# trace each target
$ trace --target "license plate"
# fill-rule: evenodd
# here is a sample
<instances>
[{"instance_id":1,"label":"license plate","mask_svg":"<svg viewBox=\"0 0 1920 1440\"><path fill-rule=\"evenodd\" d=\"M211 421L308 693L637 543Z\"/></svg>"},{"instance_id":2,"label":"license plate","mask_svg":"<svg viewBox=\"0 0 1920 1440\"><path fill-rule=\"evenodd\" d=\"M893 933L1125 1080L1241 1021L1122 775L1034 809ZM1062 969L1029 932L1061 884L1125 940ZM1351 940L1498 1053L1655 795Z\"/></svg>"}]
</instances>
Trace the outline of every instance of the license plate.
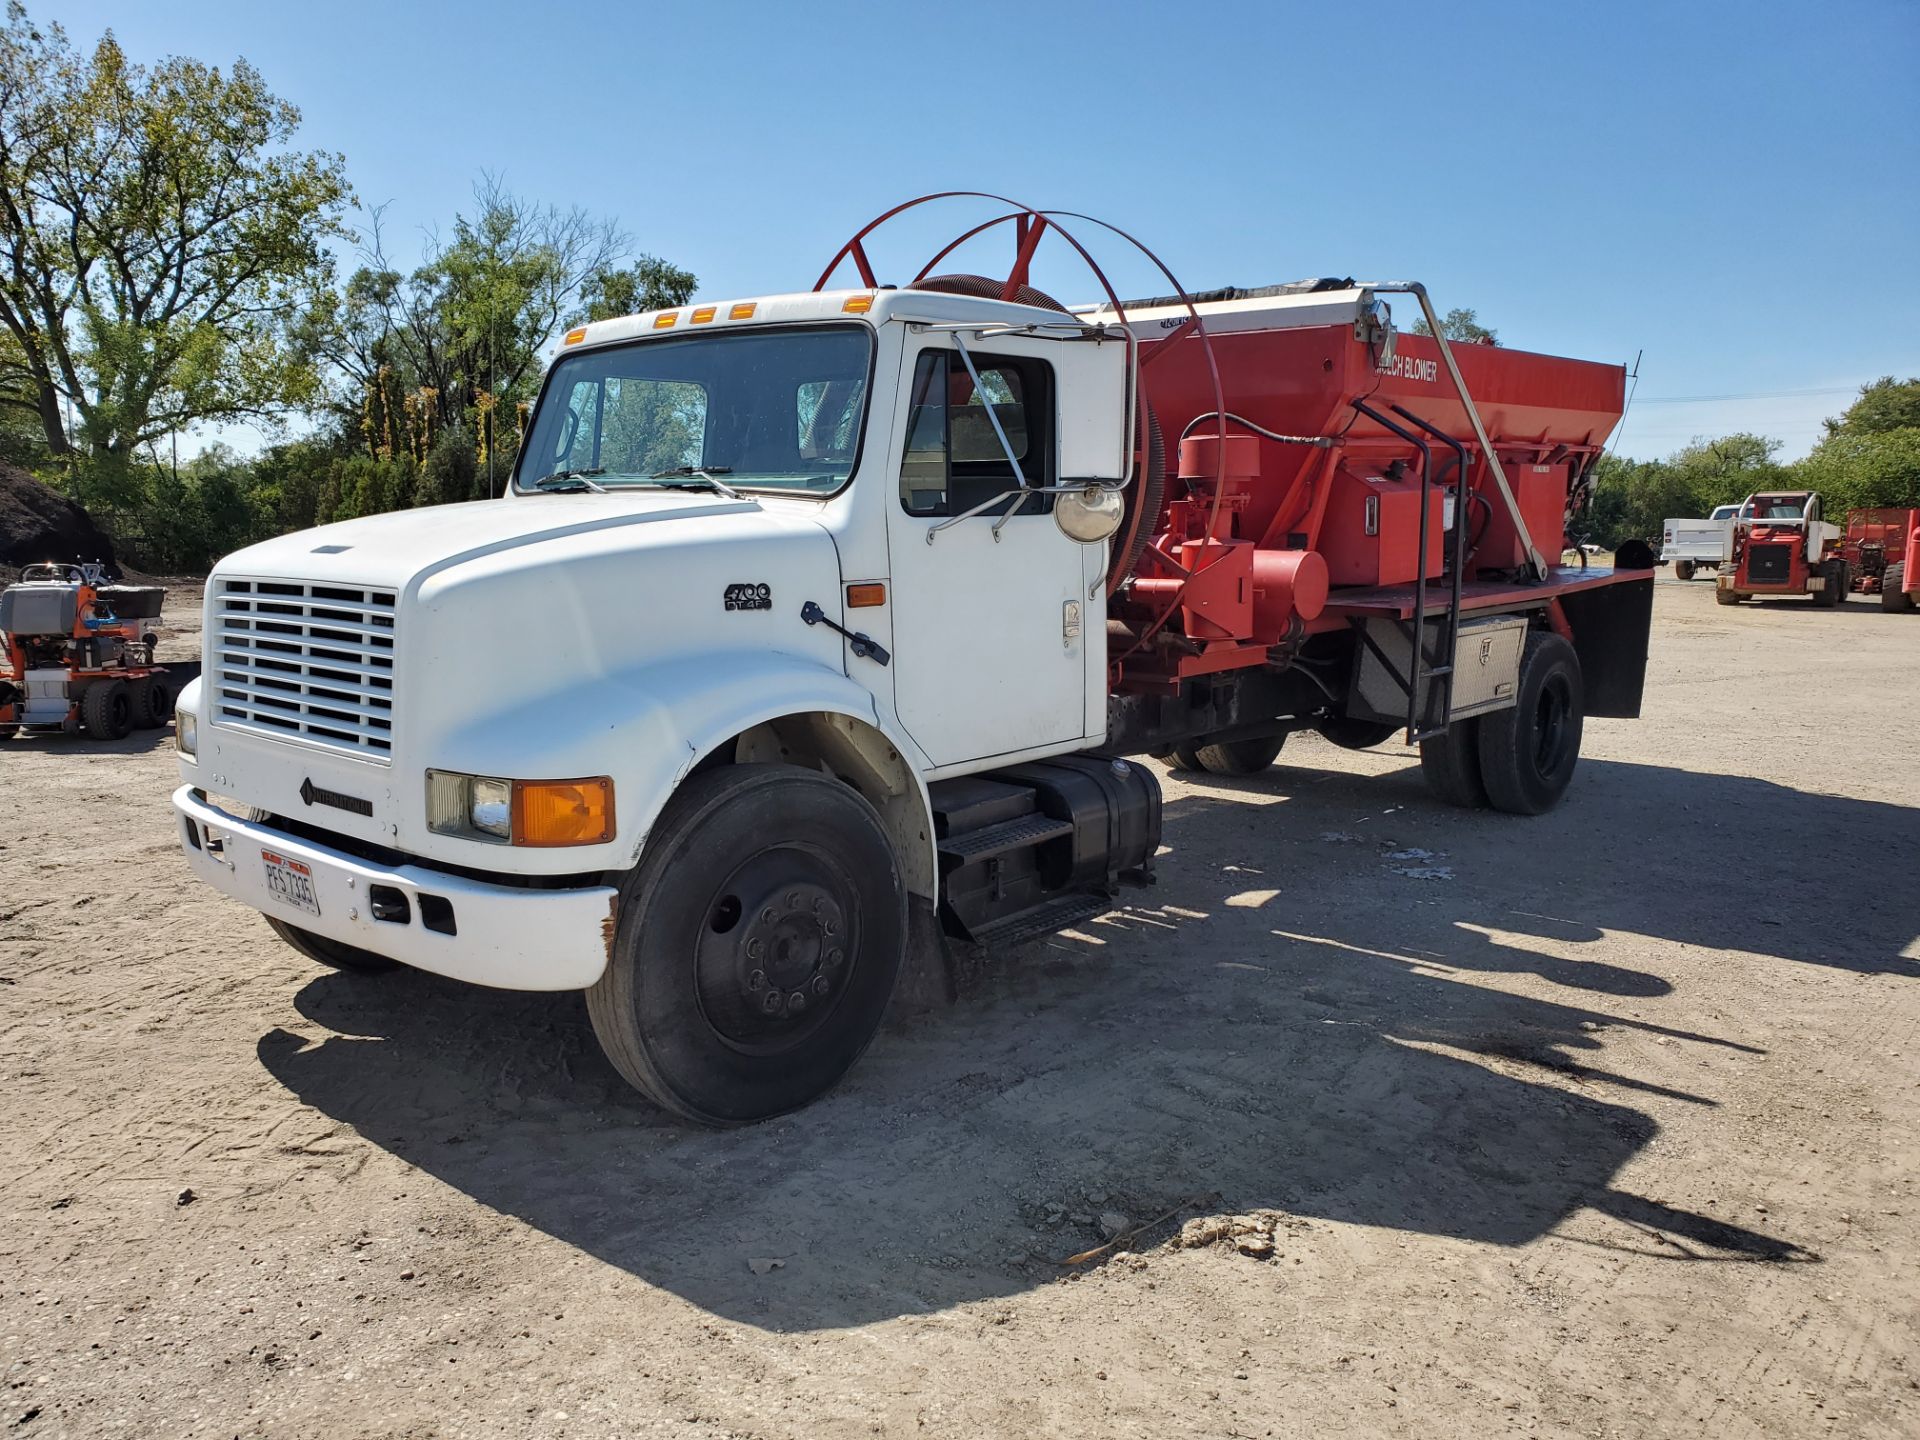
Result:
<instances>
[{"instance_id":1,"label":"license plate","mask_svg":"<svg viewBox=\"0 0 1920 1440\"><path fill-rule=\"evenodd\" d=\"M308 865L262 849L261 854L267 889L277 900L318 917L321 913L311 869Z\"/></svg>"}]
</instances>

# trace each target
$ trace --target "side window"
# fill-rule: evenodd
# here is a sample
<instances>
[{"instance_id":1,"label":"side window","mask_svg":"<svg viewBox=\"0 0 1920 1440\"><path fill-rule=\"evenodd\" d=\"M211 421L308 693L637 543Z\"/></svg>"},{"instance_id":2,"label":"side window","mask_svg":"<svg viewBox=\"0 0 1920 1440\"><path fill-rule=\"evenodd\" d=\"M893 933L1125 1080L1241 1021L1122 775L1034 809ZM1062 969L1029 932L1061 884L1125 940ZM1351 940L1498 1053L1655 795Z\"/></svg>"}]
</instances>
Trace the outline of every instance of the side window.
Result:
<instances>
[{"instance_id":1,"label":"side window","mask_svg":"<svg viewBox=\"0 0 1920 1440\"><path fill-rule=\"evenodd\" d=\"M920 516L956 516L1019 487L1022 477L1029 486L1052 484L1051 440L1053 429L1051 366L1031 358L973 353L979 385L955 352L928 349L918 358L909 399L908 430L900 477L901 504L907 513ZM1019 513L1041 515L1051 510L1052 495L1028 498ZM1008 448L1019 463L1019 476L1007 459ZM1012 499L983 513L1001 514ZM994 421L1008 442L1004 448Z\"/></svg>"}]
</instances>

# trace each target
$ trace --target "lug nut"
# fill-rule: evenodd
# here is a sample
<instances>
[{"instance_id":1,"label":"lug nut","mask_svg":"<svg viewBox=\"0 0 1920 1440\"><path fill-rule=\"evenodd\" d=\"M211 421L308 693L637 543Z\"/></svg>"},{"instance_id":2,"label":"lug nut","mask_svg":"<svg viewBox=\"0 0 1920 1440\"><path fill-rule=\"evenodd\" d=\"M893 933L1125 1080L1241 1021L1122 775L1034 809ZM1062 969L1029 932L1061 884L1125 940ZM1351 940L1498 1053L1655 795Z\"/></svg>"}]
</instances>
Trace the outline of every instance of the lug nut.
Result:
<instances>
[{"instance_id":1,"label":"lug nut","mask_svg":"<svg viewBox=\"0 0 1920 1440\"><path fill-rule=\"evenodd\" d=\"M844 958L843 952L837 948L832 948L825 951L824 962L828 967L838 966Z\"/></svg>"},{"instance_id":2,"label":"lug nut","mask_svg":"<svg viewBox=\"0 0 1920 1440\"><path fill-rule=\"evenodd\" d=\"M770 907L763 909L761 918L764 924L772 925L776 919L775 911Z\"/></svg>"},{"instance_id":3,"label":"lug nut","mask_svg":"<svg viewBox=\"0 0 1920 1440\"><path fill-rule=\"evenodd\" d=\"M798 891L790 891L787 896L787 903L790 908L798 908L800 903L801 897Z\"/></svg>"},{"instance_id":4,"label":"lug nut","mask_svg":"<svg viewBox=\"0 0 1920 1440\"><path fill-rule=\"evenodd\" d=\"M831 936L837 933L838 926L836 921L830 917L822 921L822 930L824 934Z\"/></svg>"},{"instance_id":5,"label":"lug nut","mask_svg":"<svg viewBox=\"0 0 1920 1440\"><path fill-rule=\"evenodd\" d=\"M824 996L829 992L830 982L826 976L822 975L815 977L812 988L816 995Z\"/></svg>"},{"instance_id":6,"label":"lug nut","mask_svg":"<svg viewBox=\"0 0 1920 1440\"><path fill-rule=\"evenodd\" d=\"M779 1012L783 1007L784 1003L782 995L778 992L769 990L764 996L762 1002L763 1012L769 1015Z\"/></svg>"},{"instance_id":7,"label":"lug nut","mask_svg":"<svg viewBox=\"0 0 1920 1440\"><path fill-rule=\"evenodd\" d=\"M801 991L795 991L788 998L788 1006L790 1013L797 1013L805 1009L807 1002L805 993Z\"/></svg>"},{"instance_id":8,"label":"lug nut","mask_svg":"<svg viewBox=\"0 0 1920 1440\"><path fill-rule=\"evenodd\" d=\"M757 938L750 938L746 945L746 953L750 959L758 960L762 956L763 948L761 941Z\"/></svg>"},{"instance_id":9,"label":"lug nut","mask_svg":"<svg viewBox=\"0 0 1920 1440\"><path fill-rule=\"evenodd\" d=\"M764 971L756 970L751 973L748 982L750 990L758 992L766 988L767 978Z\"/></svg>"}]
</instances>

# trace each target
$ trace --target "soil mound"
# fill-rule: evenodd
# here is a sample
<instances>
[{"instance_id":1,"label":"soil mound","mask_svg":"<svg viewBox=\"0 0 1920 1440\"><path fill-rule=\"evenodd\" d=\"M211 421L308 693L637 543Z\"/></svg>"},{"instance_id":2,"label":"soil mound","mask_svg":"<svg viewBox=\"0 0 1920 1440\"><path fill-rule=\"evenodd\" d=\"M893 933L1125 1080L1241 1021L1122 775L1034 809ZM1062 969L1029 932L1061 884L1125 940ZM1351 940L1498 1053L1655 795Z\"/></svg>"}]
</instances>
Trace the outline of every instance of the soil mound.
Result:
<instances>
[{"instance_id":1,"label":"soil mound","mask_svg":"<svg viewBox=\"0 0 1920 1440\"><path fill-rule=\"evenodd\" d=\"M101 561L111 565L115 559L112 544L83 508L17 468L0 463L0 566L15 568L42 561L75 562Z\"/></svg>"}]
</instances>

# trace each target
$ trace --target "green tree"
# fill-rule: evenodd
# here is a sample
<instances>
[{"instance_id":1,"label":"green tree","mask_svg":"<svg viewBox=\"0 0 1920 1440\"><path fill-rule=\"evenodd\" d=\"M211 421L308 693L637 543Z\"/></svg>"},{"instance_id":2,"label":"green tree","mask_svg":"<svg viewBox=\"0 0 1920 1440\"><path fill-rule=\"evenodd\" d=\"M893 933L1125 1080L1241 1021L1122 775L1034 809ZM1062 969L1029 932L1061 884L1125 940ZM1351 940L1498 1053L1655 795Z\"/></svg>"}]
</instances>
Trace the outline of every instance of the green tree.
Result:
<instances>
[{"instance_id":1,"label":"green tree","mask_svg":"<svg viewBox=\"0 0 1920 1440\"><path fill-rule=\"evenodd\" d=\"M1888 375L1863 387L1859 397L1842 416L1823 421L1827 434L1879 434L1906 428L1920 428L1920 377L1898 382Z\"/></svg>"},{"instance_id":2,"label":"green tree","mask_svg":"<svg viewBox=\"0 0 1920 1440\"><path fill-rule=\"evenodd\" d=\"M288 149L300 118L243 59L224 72L193 59L170 58L147 70L128 61L109 32L88 57L77 53L58 24L37 28L15 0L0 31L0 322L12 343L0 370L0 405L34 414L52 456L78 461L81 478L112 500L128 500L139 449L194 423L276 419L316 398L319 376L292 323L312 295L332 281L326 240L347 234L342 218L350 196L340 156Z\"/></svg>"},{"instance_id":3,"label":"green tree","mask_svg":"<svg viewBox=\"0 0 1920 1440\"><path fill-rule=\"evenodd\" d=\"M1591 532L1603 545L1614 546L1628 539L1658 540L1663 520L1672 517L1703 517L1719 505L1736 502L1757 491L1796 485L1792 472L1774 461L1780 442L1744 432L1710 440L1698 439L1665 460L1640 461L1609 455L1598 466L1590 523Z\"/></svg>"},{"instance_id":4,"label":"green tree","mask_svg":"<svg viewBox=\"0 0 1920 1440\"><path fill-rule=\"evenodd\" d=\"M617 270L604 270L589 277L582 289L582 318L590 322L683 305L691 299L697 284L695 274L654 256L641 256L633 265Z\"/></svg>"},{"instance_id":5,"label":"green tree","mask_svg":"<svg viewBox=\"0 0 1920 1440\"><path fill-rule=\"evenodd\" d=\"M1475 310L1468 308L1455 308L1448 311L1441 321L1441 333L1452 342L1499 345L1496 332L1479 324ZM1413 325L1412 334L1430 336L1434 332L1423 316Z\"/></svg>"}]
</instances>

